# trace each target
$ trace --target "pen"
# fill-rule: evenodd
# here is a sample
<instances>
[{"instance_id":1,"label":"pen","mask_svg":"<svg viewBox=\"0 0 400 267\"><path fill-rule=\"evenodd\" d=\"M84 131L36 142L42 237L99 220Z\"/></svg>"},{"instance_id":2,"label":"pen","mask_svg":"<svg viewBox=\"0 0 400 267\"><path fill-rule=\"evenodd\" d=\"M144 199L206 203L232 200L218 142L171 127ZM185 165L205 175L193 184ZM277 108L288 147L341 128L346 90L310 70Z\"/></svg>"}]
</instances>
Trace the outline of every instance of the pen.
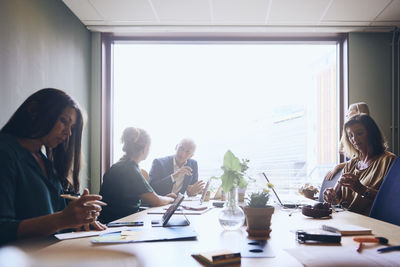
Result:
<instances>
[{"instance_id":1,"label":"pen","mask_svg":"<svg viewBox=\"0 0 400 267\"><path fill-rule=\"evenodd\" d=\"M377 251L381 253L386 252L394 251L396 250L400 250L400 246L388 246L390 247L381 248L377 250Z\"/></svg>"},{"instance_id":2,"label":"pen","mask_svg":"<svg viewBox=\"0 0 400 267\"><path fill-rule=\"evenodd\" d=\"M81 197L79 196L75 196L68 194L60 194L60 197L67 199L73 200L77 200ZM93 203L100 205L101 206L107 206L107 203L103 202L99 200L97 200L96 203L94 202L96 201L88 201L87 203L91 204Z\"/></svg>"}]
</instances>

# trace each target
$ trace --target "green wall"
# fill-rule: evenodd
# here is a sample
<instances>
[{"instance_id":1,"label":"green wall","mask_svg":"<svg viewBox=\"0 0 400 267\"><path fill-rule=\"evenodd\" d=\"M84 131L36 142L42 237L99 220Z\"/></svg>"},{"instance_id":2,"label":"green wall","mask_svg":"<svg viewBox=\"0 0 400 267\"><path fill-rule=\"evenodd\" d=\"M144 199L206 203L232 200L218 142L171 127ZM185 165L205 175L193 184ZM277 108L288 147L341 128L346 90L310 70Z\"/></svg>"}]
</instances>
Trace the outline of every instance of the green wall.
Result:
<instances>
[{"instance_id":1,"label":"green wall","mask_svg":"<svg viewBox=\"0 0 400 267\"><path fill-rule=\"evenodd\" d=\"M90 166L91 174L90 187L92 192L97 193L100 191L101 167L101 98L101 83L102 79L101 74L101 34L97 32L92 32L92 45L91 49L92 53L92 68L91 79L92 77L90 96L91 94L91 99L90 103L91 109L91 119L89 124L90 130L90 143L91 147L90 152Z\"/></svg>"},{"instance_id":2,"label":"green wall","mask_svg":"<svg viewBox=\"0 0 400 267\"><path fill-rule=\"evenodd\" d=\"M64 90L80 103L81 107L89 113L89 97L91 81L91 34L85 27L65 5L61 0L0 0L0 127L5 123L20 104L31 94L39 89L47 87L54 87ZM88 186L89 158L88 126L84 131L82 186Z\"/></svg>"},{"instance_id":3,"label":"green wall","mask_svg":"<svg viewBox=\"0 0 400 267\"><path fill-rule=\"evenodd\" d=\"M391 138L392 98L392 41L393 33L349 33L348 52L348 100L349 104L362 101L366 102L370 108L371 115L377 123L388 141L390 149L392 142Z\"/></svg>"}]
</instances>

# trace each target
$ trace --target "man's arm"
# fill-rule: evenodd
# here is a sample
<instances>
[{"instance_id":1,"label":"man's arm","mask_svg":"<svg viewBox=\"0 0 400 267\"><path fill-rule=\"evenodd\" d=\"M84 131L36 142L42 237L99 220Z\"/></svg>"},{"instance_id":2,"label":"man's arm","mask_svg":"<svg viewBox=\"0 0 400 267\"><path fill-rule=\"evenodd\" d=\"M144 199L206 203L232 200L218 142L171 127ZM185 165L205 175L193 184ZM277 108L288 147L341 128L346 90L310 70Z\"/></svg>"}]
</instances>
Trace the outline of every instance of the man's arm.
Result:
<instances>
[{"instance_id":1,"label":"man's arm","mask_svg":"<svg viewBox=\"0 0 400 267\"><path fill-rule=\"evenodd\" d=\"M157 194L161 195L165 195L171 192L173 184L173 182L170 174L163 173L163 169L161 165L161 163L158 159L154 159L156 160L153 160L152 166L149 174L150 178L149 182L150 184Z\"/></svg>"},{"instance_id":2,"label":"man's arm","mask_svg":"<svg viewBox=\"0 0 400 267\"><path fill-rule=\"evenodd\" d=\"M202 192L204 185L204 181L198 181L198 168L197 161L193 161L193 164L191 164L192 170L192 175L191 180L186 190L188 196L194 196Z\"/></svg>"},{"instance_id":3,"label":"man's arm","mask_svg":"<svg viewBox=\"0 0 400 267\"><path fill-rule=\"evenodd\" d=\"M198 166L197 161L194 160L192 166L192 178L190 184L191 185L195 184L198 180Z\"/></svg>"}]
</instances>

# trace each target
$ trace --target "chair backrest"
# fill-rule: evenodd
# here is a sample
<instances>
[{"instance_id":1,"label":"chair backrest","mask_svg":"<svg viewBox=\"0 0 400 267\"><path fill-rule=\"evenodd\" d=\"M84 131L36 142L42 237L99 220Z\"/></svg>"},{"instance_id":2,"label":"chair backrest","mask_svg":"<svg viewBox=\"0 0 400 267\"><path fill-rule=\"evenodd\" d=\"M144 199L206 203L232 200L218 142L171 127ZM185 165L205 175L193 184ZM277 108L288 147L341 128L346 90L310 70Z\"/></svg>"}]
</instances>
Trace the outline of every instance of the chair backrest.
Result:
<instances>
[{"instance_id":1,"label":"chair backrest","mask_svg":"<svg viewBox=\"0 0 400 267\"><path fill-rule=\"evenodd\" d=\"M148 172L144 169L140 169L141 172L143 176L147 181L148 183L149 181L149 176Z\"/></svg>"},{"instance_id":2,"label":"chair backrest","mask_svg":"<svg viewBox=\"0 0 400 267\"><path fill-rule=\"evenodd\" d=\"M400 227L400 157L397 157L386 175L377 195L375 199L370 213L370 217L371 217L394 224L399 225Z\"/></svg>"},{"instance_id":3,"label":"chair backrest","mask_svg":"<svg viewBox=\"0 0 400 267\"><path fill-rule=\"evenodd\" d=\"M323 182L321 186L319 195L318 200L320 202L324 202L323 196L323 192L328 188L333 187L336 185L337 180L341 177L342 173L342 169L340 169L334 176L331 180L328 180L324 178Z\"/></svg>"}]
</instances>

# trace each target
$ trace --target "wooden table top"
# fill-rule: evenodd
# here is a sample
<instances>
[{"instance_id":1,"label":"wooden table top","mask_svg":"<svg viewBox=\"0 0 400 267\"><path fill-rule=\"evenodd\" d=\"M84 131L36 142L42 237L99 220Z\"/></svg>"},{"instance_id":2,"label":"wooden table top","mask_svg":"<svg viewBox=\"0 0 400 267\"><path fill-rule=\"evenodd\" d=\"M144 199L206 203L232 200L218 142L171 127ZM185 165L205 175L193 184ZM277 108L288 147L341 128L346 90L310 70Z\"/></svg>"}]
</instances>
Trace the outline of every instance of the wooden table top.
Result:
<instances>
[{"instance_id":1,"label":"wooden table top","mask_svg":"<svg viewBox=\"0 0 400 267\"><path fill-rule=\"evenodd\" d=\"M223 248L238 252L247 240L247 233L244 225L241 229L234 231L225 231L220 225L218 220L219 208L214 208L201 215L188 215L191 225L198 234L197 240L157 242L147 242L126 244L94 245L90 242L91 238L70 239L59 242L39 251L39 253L48 253L54 249L80 249L96 248L117 250L136 254L142 266L202 266L190 254ZM300 210L292 211L277 207L272 217L271 236L267 241L275 254L275 258L242 258L241 266L253 266L257 265L274 266L303 266L283 249L294 248L308 245L296 243L294 230L303 229L318 229L323 224L350 224L357 225L372 229L375 236L387 237L391 244L400 245L400 227L351 212L345 211L333 213L330 219L316 219L305 217ZM144 221L144 228L151 228L151 220L157 217L157 215L149 215L146 210L118 220L119 221ZM342 246L356 246L352 236L343 236L342 241Z\"/></svg>"}]
</instances>

